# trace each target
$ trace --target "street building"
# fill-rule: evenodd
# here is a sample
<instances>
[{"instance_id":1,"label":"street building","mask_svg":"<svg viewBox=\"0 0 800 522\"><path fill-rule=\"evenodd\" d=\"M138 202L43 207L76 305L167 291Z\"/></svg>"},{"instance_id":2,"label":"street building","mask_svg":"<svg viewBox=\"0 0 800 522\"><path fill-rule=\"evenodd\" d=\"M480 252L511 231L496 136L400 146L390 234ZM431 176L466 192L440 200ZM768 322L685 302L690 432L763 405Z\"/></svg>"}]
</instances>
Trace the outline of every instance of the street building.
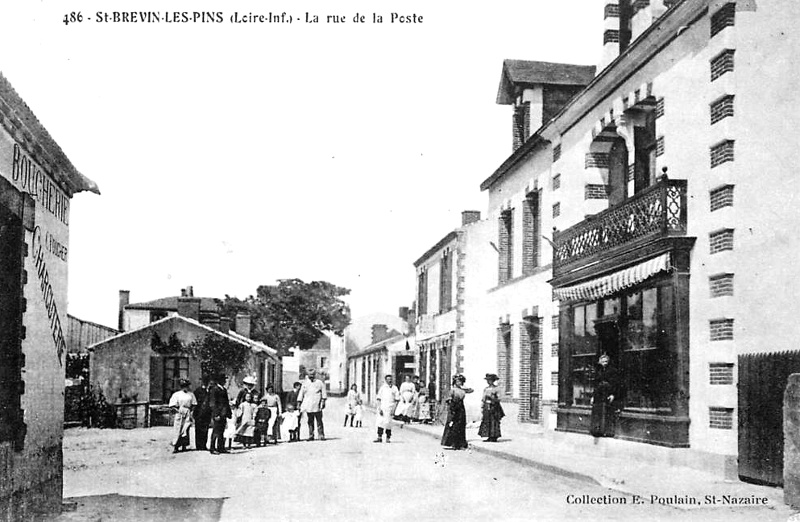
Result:
<instances>
[{"instance_id":1,"label":"street building","mask_svg":"<svg viewBox=\"0 0 800 522\"><path fill-rule=\"evenodd\" d=\"M235 395L243 378L247 376L255 378L257 393L262 394L270 383L280 392L282 380L280 359L276 350L250 338L250 315L239 313L234 320L220 316L219 308L211 307L215 299L194 297L190 286L178 297L164 298L145 303L131 304L125 302L129 296L126 290L121 292L121 322L122 326L138 325L119 334L89 346L90 356L90 378L94 388L102 393L106 400L117 408L119 424L138 427L165 422L166 406L172 393L180 389L179 384L180 379L188 379L196 386L200 385L202 374L200 360L186 350L188 346L209 336L232 343L246 352L246 365L238 375L230 376L227 385L230 393Z\"/></svg>"},{"instance_id":2,"label":"street building","mask_svg":"<svg viewBox=\"0 0 800 522\"><path fill-rule=\"evenodd\" d=\"M380 314L355 320L344 333L349 346L347 361L347 378L348 388L355 383L366 405L375 406L376 395L383 383L385 375L391 374L396 382L402 382L406 375L413 376L417 374L418 362L418 352L415 345L414 334L407 321L415 315L406 307L401 307L399 317L384 316ZM374 323L370 325L369 341L364 340L364 325L373 320L384 319L398 328L390 327L385 324Z\"/></svg>"},{"instance_id":3,"label":"street building","mask_svg":"<svg viewBox=\"0 0 800 522\"><path fill-rule=\"evenodd\" d=\"M39 512L57 512L61 510L63 477L62 448L64 409L64 368L67 349L67 304L70 209L72 197L83 190L99 193L97 185L79 172L4 76L0 75L0 228L2 291L0 295L0 358L0 490L0 520L30 520Z\"/></svg>"},{"instance_id":4,"label":"street building","mask_svg":"<svg viewBox=\"0 0 800 522\"><path fill-rule=\"evenodd\" d=\"M499 374L506 420L538 424L554 436L577 444L590 435L600 356L608 355L606 399L614 416L606 438L594 439L599 449L775 484L782 484L783 439L780 403L789 373L800 371L800 354L790 342L794 338L792 257L800 241L794 231L800 221L787 175L799 159L792 132L800 116L793 103L800 79L780 73L798 60L790 50L799 46L790 21L800 18L800 8L795 2L649 1L608 0L604 7L603 59L598 67L515 60L504 61L496 103L513 106L511 155L480 185L489 197L486 217L449 234L415 263L419 312L417 335L422 371L429 377L434 363L440 372L443 353L450 372L462 372L476 389L486 371ZM467 411L475 413L478 397L467 397Z\"/></svg>"},{"instance_id":5,"label":"street building","mask_svg":"<svg viewBox=\"0 0 800 522\"><path fill-rule=\"evenodd\" d=\"M325 332L309 350L290 349L291 355L282 357L283 371L283 388L291 391L293 382L302 380L305 376L308 369L316 369L316 378L325 382L329 394L333 396L345 395L347 391L346 386L346 354L344 337L330 332Z\"/></svg>"}]
</instances>

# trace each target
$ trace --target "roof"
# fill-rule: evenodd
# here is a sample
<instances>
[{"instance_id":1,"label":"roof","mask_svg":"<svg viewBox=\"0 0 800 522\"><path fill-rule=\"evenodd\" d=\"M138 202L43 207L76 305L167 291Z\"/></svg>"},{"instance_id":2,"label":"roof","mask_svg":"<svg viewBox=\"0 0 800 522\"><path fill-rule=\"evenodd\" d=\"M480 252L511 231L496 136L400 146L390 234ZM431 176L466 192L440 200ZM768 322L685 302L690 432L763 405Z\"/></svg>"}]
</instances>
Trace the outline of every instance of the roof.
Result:
<instances>
[{"instance_id":1,"label":"roof","mask_svg":"<svg viewBox=\"0 0 800 522\"><path fill-rule=\"evenodd\" d=\"M173 296L158 299L146 302L130 304L124 306L125 309L148 310L154 310L177 311L179 296ZM220 309L218 298L200 297L188 299L200 299L200 312L218 312Z\"/></svg>"},{"instance_id":2,"label":"roof","mask_svg":"<svg viewBox=\"0 0 800 522\"><path fill-rule=\"evenodd\" d=\"M557 115L547 122L510 155L497 170L481 184L481 190L488 189L541 144L563 134L618 88L631 76L648 62L667 45L701 17L707 9L707 4L700 2L692 2L685 0L679 0L656 20L611 63L591 80L584 89L570 99ZM504 74L506 69L504 61Z\"/></svg>"},{"instance_id":3,"label":"roof","mask_svg":"<svg viewBox=\"0 0 800 522\"><path fill-rule=\"evenodd\" d=\"M264 355L274 359L277 359L277 350L257 341L247 338L235 332L231 331L227 333L217 330L192 319L181 316L171 316L153 322L138 328L124 332L88 346L87 349L93 351L110 342L122 339L129 336L140 333L144 331L165 325L170 322L184 322L206 331L207 333L216 335L237 343L245 347L249 348L255 353Z\"/></svg>"},{"instance_id":4,"label":"roof","mask_svg":"<svg viewBox=\"0 0 800 522\"><path fill-rule=\"evenodd\" d=\"M534 61L505 59L503 63L503 67L496 102L505 105L513 103L515 94L514 85L531 85L538 84L584 86L589 84L595 76L596 66L568 64Z\"/></svg>"},{"instance_id":5,"label":"roof","mask_svg":"<svg viewBox=\"0 0 800 522\"><path fill-rule=\"evenodd\" d=\"M13 136L15 129L21 131L22 139L18 140L23 147L34 157L38 163L52 174L55 179L71 196L75 193L83 191L89 191L100 194L97 184L79 172L73 165L59 146L6 78L0 72L0 109L7 118L2 118L3 124Z\"/></svg>"},{"instance_id":6,"label":"roof","mask_svg":"<svg viewBox=\"0 0 800 522\"><path fill-rule=\"evenodd\" d=\"M425 261L434 255L437 251L441 250L444 246L457 238L457 231L451 231L438 242L431 248L421 256L418 260L414 262L414 266L418 267Z\"/></svg>"}]
</instances>

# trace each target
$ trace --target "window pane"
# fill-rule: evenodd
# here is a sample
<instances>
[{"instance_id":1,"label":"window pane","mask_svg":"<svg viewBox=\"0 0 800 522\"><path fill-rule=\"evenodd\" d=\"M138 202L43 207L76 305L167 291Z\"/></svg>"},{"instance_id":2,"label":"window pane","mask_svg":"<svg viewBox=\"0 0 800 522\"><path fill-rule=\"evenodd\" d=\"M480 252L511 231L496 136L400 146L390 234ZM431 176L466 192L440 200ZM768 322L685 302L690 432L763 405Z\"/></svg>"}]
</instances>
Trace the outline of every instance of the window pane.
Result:
<instances>
[{"instance_id":1,"label":"window pane","mask_svg":"<svg viewBox=\"0 0 800 522\"><path fill-rule=\"evenodd\" d=\"M572 357L572 370L573 404L589 406L593 390L592 384L593 382L593 363L595 358L593 353L588 355L577 355Z\"/></svg>"},{"instance_id":2,"label":"window pane","mask_svg":"<svg viewBox=\"0 0 800 522\"><path fill-rule=\"evenodd\" d=\"M593 303L586 306L586 310L585 314L586 316L585 327L587 336L596 336L594 322L598 317L598 303Z\"/></svg>"},{"instance_id":3,"label":"window pane","mask_svg":"<svg viewBox=\"0 0 800 522\"><path fill-rule=\"evenodd\" d=\"M585 310L584 306L577 306L573 308L574 312L574 322L573 320L574 328L574 335L577 337L583 337L585 333Z\"/></svg>"}]
</instances>

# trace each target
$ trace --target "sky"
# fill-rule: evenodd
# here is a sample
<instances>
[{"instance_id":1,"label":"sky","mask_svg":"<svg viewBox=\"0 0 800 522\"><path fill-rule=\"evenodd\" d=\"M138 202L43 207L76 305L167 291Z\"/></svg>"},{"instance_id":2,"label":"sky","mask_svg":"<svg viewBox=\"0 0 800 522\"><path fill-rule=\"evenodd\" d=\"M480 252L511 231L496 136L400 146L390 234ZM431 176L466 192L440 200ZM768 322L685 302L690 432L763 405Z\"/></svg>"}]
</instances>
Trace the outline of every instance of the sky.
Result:
<instances>
[{"instance_id":1,"label":"sky","mask_svg":"<svg viewBox=\"0 0 800 522\"><path fill-rule=\"evenodd\" d=\"M87 320L116 327L118 290L130 290L132 303L179 294L182 287L193 286L196 297L251 296L258 286L281 279L326 280L352 290L347 299L354 317L375 312L393 313L414 301L414 261L460 223L462 210L486 210L487 198L478 186L511 154L511 107L495 104L503 59L509 58L595 65L602 46L603 1L502 0L490 3L400 0L356 1L103 1L13 0L0 6L0 68L80 172L98 184L102 194L80 193L73 198L70 212L68 313ZM222 12L225 23L97 23L98 10L113 16L113 11ZM292 14L292 24L230 23L233 13ZM422 23L390 23L390 13L422 16ZM63 24L64 16L79 9L84 22ZM343 15L345 23L325 23L326 15ZM320 24L304 23L306 13L319 16ZM384 16L383 24L370 23L373 12ZM356 13L365 15L367 23L353 23Z\"/></svg>"}]
</instances>

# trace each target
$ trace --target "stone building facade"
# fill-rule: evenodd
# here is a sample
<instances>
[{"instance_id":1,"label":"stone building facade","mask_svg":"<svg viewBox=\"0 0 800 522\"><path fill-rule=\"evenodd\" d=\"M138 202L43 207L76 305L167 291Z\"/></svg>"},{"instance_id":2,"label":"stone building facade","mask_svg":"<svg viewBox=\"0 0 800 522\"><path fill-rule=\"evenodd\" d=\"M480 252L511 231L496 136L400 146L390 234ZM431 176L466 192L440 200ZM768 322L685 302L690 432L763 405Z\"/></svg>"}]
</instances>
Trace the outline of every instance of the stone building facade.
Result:
<instances>
[{"instance_id":1,"label":"stone building facade","mask_svg":"<svg viewBox=\"0 0 800 522\"><path fill-rule=\"evenodd\" d=\"M97 186L78 171L6 79L0 74L0 240L3 246L0 271L3 289L0 293L0 429L0 520L29 520L39 512L59 512L62 500L62 446L64 407L64 369L66 345L70 207L73 195L84 190L99 193Z\"/></svg>"},{"instance_id":2,"label":"stone building facade","mask_svg":"<svg viewBox=\"0 0 800 522\"><path fill-rule=\"evenodd\" d=\"M793 102L800 80L787 72L796 62L797 37L791 26L800 16L796 2L652 1L605 1L604 59L596 75L550 119L544 119L520 144L514 127L515 151L481 186L489 195L488 220L497 222L498 283L478 305L479 313L497 317L497 368L510 399L523 399L519 374L526 373L524 345L540 334L543 398L558 390L553 423L563 438L588 433L594 372L600 354L608 354L618 378L616 404L620 411L614 438L629 442L612 445L622 451L735 476L757 423L740 407L749 376L740 372L741 357L793 349L795 280L789 267L799 239L793 232L800 221L788 176L799 158L792 131L800 117ZM515 112L526 109L526 82L515 82L506 62L501 89L514 94ZM526 241L526 233L539 242L540 267L525 262L537 248ZM531 215L541 218L530 232Z\"/></svg>"}]
</instances>

